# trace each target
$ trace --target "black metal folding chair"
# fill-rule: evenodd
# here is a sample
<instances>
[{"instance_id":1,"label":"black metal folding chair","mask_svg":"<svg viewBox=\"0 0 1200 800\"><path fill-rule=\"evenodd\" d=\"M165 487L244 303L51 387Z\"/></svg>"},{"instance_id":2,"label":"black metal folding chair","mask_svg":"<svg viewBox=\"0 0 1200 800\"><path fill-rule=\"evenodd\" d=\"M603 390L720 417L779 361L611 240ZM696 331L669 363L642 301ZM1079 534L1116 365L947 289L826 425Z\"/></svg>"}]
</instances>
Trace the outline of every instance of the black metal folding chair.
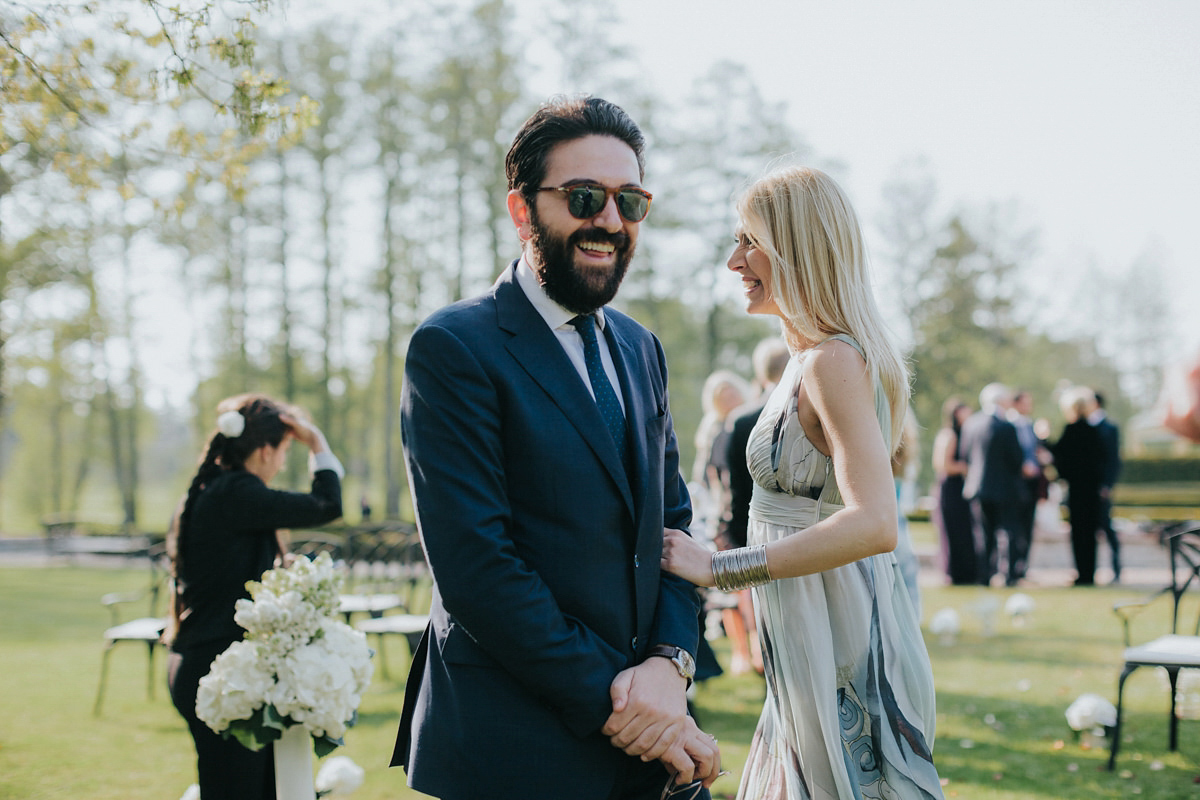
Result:
<instances>
[{"instance_id":1,"label":"black metal folding chair","mask_svg":"<svg viewBox=\"0 0 1200 800\"><path fill-rule=\"evenodd\" d=\"M1124 688L1127 678L1140 667L1161 667L1166 670L1170 685L1169 750L1176 751L1178 742L1177 683L1180 669L1200 668L1200 613L1190 629L1180 632L1180 606L1187 592L1193 588L1200 588L1200 521L1186 521L1167 526L1161 532L1162 539L1169 549L1171 569L1171 583L1145 600L1120 603L1113 607L1122 620L1125 640L1124 663L1118 682L1116 725L1113 730L1108 769L1114 768L1121 739ZM1169 595L1173 603L1170 633L1136 646L1131 644L1131 622L1134 616L1157 599Z\"/></svg>"}]
</instances>

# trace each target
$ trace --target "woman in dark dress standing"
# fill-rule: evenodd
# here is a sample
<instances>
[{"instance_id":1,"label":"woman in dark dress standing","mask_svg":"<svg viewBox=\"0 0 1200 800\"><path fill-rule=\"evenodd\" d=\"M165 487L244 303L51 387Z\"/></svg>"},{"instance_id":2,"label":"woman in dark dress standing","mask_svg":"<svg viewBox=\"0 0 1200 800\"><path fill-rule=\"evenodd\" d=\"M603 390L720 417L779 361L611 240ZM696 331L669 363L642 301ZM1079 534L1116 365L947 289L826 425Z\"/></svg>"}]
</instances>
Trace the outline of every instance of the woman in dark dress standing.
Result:
<instances>
[{"instance_id":1,"label":"woman in dark dress standing","mask_svg":"<svg viewBox=\"0 0 1200 800\"><path fill-rule=\"evenodd\" d=\"M255 753L213 731L195 715L197 686L215 658L245 633L234 621L235 601L250 597L244 585L276 565L282 555L277 530L320 525L341 517L341 466L318 429L268 397L250 394L229 398L218 404L218 424L168 537L175 585L172 600L173 635L167 676L173 703L187 722L195 743L201 796L205 798L272 800L275 796L273 751L270 745ZM275 490L267 486L284 465L292 438L308 448L313 479L309 493Z\"/></svg>"},{"instance_id":2,"label":"woman in dark dress standing","mask_svg":"<svg viewBox=\"0 0 1200 800\"><path fill-rule=\"evenodd\" d=\"M943 404L943 424L935 438L932 458L938 489L934 520L940 536L946 574L953 585L969 585L977 583L978 563L970 507L963 495L964 478L967 466L960 450L961 425L972 413L970 407L953 396Z\"/></svg>"}]
</instances>

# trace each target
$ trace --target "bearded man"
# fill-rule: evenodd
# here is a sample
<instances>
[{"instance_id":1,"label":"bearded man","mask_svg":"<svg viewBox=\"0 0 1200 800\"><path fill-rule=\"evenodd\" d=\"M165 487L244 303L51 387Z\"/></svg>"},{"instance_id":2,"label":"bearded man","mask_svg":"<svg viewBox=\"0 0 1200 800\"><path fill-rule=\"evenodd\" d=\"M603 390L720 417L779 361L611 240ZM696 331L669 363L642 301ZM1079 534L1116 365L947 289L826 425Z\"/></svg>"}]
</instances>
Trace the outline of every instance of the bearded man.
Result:
<instances>
[{"instance_id":1,"label":"bearded man","mask_svg":"<svg viewBox=\"0 0 1200 800\"><path fill-rule=\"evenodd\" d=\"M694 784L684 796L704 798L720 767L716 744L685 713L698 638L698 599L692 584L659 571L664 527L686 529L691 516L667 400L667 370L659 340L629 317L608 307L628 267L652 196L642 188L644 136L622 109L599 98L556 98L544 105L520 129L507 156L508 209L524 250L487 293L435 312L414 332L407 355L401 411L405 450L418 525L435 584L430 625L413 661L393 764L405 767L411 787L440 798L659 798L670 785Z\"/></svg>"}]
</instances>

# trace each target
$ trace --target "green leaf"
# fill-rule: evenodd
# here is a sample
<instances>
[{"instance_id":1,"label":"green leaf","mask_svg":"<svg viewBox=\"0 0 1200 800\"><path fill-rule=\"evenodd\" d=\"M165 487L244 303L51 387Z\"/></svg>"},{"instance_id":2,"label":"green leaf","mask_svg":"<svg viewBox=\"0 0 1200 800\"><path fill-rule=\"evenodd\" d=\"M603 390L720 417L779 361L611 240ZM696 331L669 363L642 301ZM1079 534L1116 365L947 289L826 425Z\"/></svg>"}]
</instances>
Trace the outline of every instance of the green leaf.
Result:
<instances>
[{"instance_id":1,"label":"green leaf","mask_svg":"<svg viewBox=\"0 0 1200 800\"><path fill-rule=\"evenodd\" d=\"M281 734L291 721L290 718L281 717L272 705L266 705L259 709L261 713L261 723L263 727L278 730ZM278 733L275 738L278 738Z\"/></svg>"},{"instance_id":2,"label":"green leaf","mask_svg":"<svg viewBox=\"0 0 1200 800\"><path fill-rule=\"evenodd\" d=\"M263 708L258 708L248 720L232 720L228 729L221 734L225 738L232 737L249 750L257 752L267 744L279 738L283 728L268 727L263 724Z\"/></svg>"},{"instance_id":3,"label":"green leaf","mask_svg":"<svg viewBox=\"0 0 1200 800\"><path fill-rule=\"evenodd\" d=\"M314 747L314 752L318 758L324 757L332 752L338 747L344 745L344 739L340 738L335 739L327 735L320 737L313 737Z\"/></svg>"},{"instance_id":4,"label":"green leaf","mask_svg":"<svg viewBox=\"0 0 1200 800\"><path fill-rule=\"evenodd\" d=\"M266 745L280 738L283 731L293 721L289 718L280 716L273 706L267 705L255 710L249 719L232 721L228 729L221 733L224 738L232 737L249 750L256 752Z\"/></svg>"}]
</instances>

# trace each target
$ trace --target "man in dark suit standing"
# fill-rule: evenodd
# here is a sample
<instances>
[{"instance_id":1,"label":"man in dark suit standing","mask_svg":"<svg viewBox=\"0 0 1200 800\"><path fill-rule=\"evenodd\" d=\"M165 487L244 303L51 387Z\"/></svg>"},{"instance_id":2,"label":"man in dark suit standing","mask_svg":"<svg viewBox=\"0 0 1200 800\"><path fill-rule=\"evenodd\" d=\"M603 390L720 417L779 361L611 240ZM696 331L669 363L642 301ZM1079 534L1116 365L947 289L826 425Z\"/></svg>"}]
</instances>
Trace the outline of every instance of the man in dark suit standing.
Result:
<instances>
[{"instance_id":1,"label":"man in dark suit standing","mask_svg":"<svg viewBox=\"0 0 1200 800\"><path fill-rule=\"evenodd\" d=\"M1077 571L1076 586L1094 586L1097 532L1102 525L1102 507L1101 489L1105 470L1105 445L1099 428L1088 421L1087 416L1095 407L1094 395L1088 387L1070 387L1060 396L1060 406L1067 423L1059 439L1049 446L1059 478L1067 482L1067 505L1070 518L1072 546Z\"/></svg>"},{"instance_id":2,"label":"man in dark suit standing","mask_svg":"<svg viewBox=\"0 0 1200 800\"><path fill-rule=\"evenodd\" d=\"M487 293L435 312L415 331L408 350L401 416L415 512L435 584L429 629L413 660L393 763L405 767L411 787L446 800L465 798L659 798L669 780L713 782L720 767L714 739L700 731L685 710L698 636L698 597L694 586L659 570L664 527L687 529L690 511L668 405L665 357L657 339L629 317L608 307L628 267L651 196L642 189L644 140L635 123L619 107L599 99L555 99L540 108L520 129L507 156L508 210L524 250Z\"/></svg>"},{"instance_id":3,"label":"man in dark suit standing","mask_svg":"<svg viewBox=\"0 0 1200 800\"><path fill-rule=\"evenodd\" d=\"M987 586L998 570L997 530L1004 529L1007 541L1007 583L1012 586L1019 579L1021 539L1013 533L1020 529L1019 509L1023 507L1025 494L1028 490L1022 476L1024 456L1015 426L1004 417L1011 400L1010 390L1002 384L992 382L980 392L980 409L964 423L961 434L961 448L968 466L964 482L963 494L971 506L979 563L979 582Z\"/></svg>"},{"instance_id":4,"label":"man in dark suit standing","mask_svg":"<svg viewBox=\"0 0 1200 800\"><path fill-rule=\"evenodd\" d=\"M1120 542L1112 523L1112 500L1114 487L1119 476L1121 467L1119 427L1109 419L1104 408L1104 397L1099 391L1093 391L1094 402L1091 410L1088 414L1087 421L1097 429L1104 446L1104 466L1100 492L1101 505L1100 510L1101 528L1109 545L1114 583L1119 582L1121 573Z\"/></svg>"},{"instance_id":5,"label":"man in dark suit standing","mask_svg":"<svg viewBox=\"0 0 1200 800\"><path fill-rule=\"evenodd\" d=\"M1031 393L1023 389L1014 393L1007 417L1016 429L1024 456L1022 475L1026 488L1017 516L1019 523L1017 529L1009 535L1017 537L1017 554L1015 558L1015 571L1010 567L1008 584L1012 585L1026 575L1033 538L1035 517L1041 486L1044 479L1040 453L1043 447L1034 430L1032 418L1033 402Z\"/></svg>"}]
</instances>

